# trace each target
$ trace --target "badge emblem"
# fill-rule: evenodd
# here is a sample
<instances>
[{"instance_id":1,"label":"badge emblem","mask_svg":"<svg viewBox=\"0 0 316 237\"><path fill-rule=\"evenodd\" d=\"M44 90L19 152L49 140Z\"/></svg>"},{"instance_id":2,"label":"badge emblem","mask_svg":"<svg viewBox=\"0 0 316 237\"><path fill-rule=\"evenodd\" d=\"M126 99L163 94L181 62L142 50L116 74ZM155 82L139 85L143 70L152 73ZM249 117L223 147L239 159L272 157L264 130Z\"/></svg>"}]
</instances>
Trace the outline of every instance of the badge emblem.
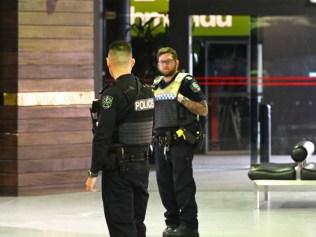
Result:
<instances>
[{"instance_id":1,"label":"badge emblem","mask_svg":"<svg viewBox=\"0 0 316 237\"><path fill-rule=\"evenodd\" d=\"M199 92L201 90L200 87L197 82L193 82L190 87L193 92Z\"/></svg>"},{"instance_id":2,"label":"badge emblem","mask_svg":"<svg viewBox=\"0 0 316 237\"><path fill-rule=\"evenodd\" d=\"M105 96L102 100L102 106L104 109L108 109L111 108L113 101L113 97L111 96Z\"/></svg>"}]
</instances>

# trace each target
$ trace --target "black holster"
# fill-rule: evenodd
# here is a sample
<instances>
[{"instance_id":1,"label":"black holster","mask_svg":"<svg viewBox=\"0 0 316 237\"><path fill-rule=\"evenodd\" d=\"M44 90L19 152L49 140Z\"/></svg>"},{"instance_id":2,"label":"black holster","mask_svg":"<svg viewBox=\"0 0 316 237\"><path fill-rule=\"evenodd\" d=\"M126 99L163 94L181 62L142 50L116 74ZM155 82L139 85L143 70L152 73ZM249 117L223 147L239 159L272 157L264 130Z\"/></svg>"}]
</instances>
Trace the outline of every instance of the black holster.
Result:
<instances>
[{"instance_id":1,"label":"black holster","mask_svg":"<svg viewBox=\"0 0 316 237\"><path fill-rule=\"evenodd\" d=\"M125 150L123 146L119 147L117 147L116 150L116 163L118 168L121 173L122 171L122 173L126 171L126 167L125 156L126 158Z\"/></svg>"},{"instance_id":2,"label":"black holster","mask_svg":"<svg viewBox=\"0 0 316 237\"><path fill-rule=\"evenodd\" d=\"M197 141L197 136L192 132L184 128L183 127L184 134L186 139L184 139L188 144L195 145Z\"/></svg>"},{"instance_id":3,"label":"black holster","mask_svg":"<svg viewBox=\"0 0 316 237\"><path fill-rule=\"evenodd\" d=\"M99 115L100 111L100 101L99 99L95 99L95 101L94 99L90 108L90 112L92 123L92 130L93 134L95 133L95 129L96 129L98 122Z\"/></svg>"},{"instance_id":4,"label":"black holster","mask_svg":"<svg viewBox=\"0 0 316 237\"><path fill-rule=\"evenodd\" d=\"M126 170L126 164L132 162L143 161L148 160L150 155L150 150L148 145L148 147L142 146L138 147L138 146L129 147L125 147L121 145L117 145L119 146L116 146L111 149L112 153L114 153L116 158L115 161L116 166L120 171L121 172L125 172Z\"/></svg>"}]
</instances>

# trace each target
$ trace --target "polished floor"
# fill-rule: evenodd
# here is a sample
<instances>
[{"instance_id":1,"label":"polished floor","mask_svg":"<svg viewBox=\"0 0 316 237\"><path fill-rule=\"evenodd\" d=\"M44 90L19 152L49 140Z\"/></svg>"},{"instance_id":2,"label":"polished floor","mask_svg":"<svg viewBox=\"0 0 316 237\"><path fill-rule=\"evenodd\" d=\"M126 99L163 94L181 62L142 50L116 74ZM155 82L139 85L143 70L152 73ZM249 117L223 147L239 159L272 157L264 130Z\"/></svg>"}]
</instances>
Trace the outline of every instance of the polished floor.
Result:
<instances>
[{"instance_id":1,"label":"polished floor","mask_svg":"<svg viewBox=\"0 0 316 237\"><path fill-rule=\"evenodd\" d=\"M252 185L247 176L249 161L249 156L228 156L217 154L206 156L196 156L194 163L194 170L198 190L197 195L197 200L199 207L200 237L265 237L269 236L304 237L316 237L316 187L302 187L278 188L272 191L270 206L262 206L260 210L255 209L255 198ZM0 197L0 237L104 237L109 236L103 215L100 192L94 193L83 192L67 194L27 197ZM164 227L163 216L163 208L160 201L155 180L155 173L152 169L150 176L150 197L146 221L148 231L147 237L160 237ZM289 157L272 157L272 161L281 162L289 162Z\"/></svg>"}]
</instances>

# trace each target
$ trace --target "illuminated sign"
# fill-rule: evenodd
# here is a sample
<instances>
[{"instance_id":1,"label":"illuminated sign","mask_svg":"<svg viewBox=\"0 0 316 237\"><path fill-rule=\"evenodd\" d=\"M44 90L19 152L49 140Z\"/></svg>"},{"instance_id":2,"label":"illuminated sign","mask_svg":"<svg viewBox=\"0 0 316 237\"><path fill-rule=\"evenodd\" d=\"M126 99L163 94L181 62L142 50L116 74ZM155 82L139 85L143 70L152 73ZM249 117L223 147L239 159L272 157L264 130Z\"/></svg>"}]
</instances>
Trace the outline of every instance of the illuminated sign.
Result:
<instances>
[{"instance_id":1,"label":"illuminated sign","mask_svg":"<svg viewBox=\"0 0 316 237\"><path fill-rule=\"evenodd\" d=\"M214 15L192 15L192 21L193 25L192 34L194 36L246 36L250 35L250 16ZM155 34L163 31L165 26L169 25L168 10L169 3L168 0L132 0L131 5L131 24L134 24L138 21L135 19L139 18L142 20L142 24L153 18L152 26L154 27L160 24L162 26L155 29Z\"/></svg>"}]
</instances>

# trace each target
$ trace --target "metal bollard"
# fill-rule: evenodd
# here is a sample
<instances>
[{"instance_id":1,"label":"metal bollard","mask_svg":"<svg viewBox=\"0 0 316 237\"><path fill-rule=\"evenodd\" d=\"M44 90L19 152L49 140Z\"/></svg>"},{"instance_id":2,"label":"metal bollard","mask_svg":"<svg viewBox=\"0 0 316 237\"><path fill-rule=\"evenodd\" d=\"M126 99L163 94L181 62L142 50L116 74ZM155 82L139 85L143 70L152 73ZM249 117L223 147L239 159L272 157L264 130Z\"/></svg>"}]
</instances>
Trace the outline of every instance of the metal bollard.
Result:
<instances>
[{"instance_id":1,"label":"metal bollard","mask_svg":"<svg viewBox=\"0 0 316 237\"><path fill-rule=\"evenodd\" d=\"M270 161L271 153L271 106L267 104L260 104L259 116L260 126L260 163L267 163Z\"/></svg>"}]
</instances>

